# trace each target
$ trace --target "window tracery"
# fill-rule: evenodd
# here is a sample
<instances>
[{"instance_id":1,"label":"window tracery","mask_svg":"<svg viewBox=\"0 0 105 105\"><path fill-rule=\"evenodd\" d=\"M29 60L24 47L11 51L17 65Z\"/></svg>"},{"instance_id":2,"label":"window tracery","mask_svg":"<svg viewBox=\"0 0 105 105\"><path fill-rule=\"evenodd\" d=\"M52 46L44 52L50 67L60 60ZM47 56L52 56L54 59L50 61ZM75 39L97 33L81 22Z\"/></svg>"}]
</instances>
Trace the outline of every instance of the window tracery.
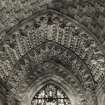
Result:
<instances>
[{"instance_id":1,"label":"window tracery","mask_svg":"<svg viewBox=\"0 0 105 105\"><path fill-rule=\"evenodd\" d=\"M31 105L71 105L71 103L69 99L63 91L58 87L52 84L47 84L49 85L44 86L34 97L31 103Z\"/></svg>"}]
</instances>

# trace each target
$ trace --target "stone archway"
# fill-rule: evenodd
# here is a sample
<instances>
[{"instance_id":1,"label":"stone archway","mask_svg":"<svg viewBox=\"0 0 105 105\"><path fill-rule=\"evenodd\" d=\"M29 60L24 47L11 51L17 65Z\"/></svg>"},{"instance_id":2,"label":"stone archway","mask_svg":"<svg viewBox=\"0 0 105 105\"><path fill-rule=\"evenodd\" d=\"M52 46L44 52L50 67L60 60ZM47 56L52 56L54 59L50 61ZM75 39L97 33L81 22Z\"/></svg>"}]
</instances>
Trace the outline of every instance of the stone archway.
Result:
<instances>
[{"instance_id":1,"label":"stone archway","mask_svg":"<svg viewBox=\"0 0 105 105\"><path fill-rule=\"evenodd\" d=\"M99 40L98 42L92 33L92 35L81 25L77 22L67 16L66 16L61 13L54 10L48 9L50 10L44 10L40 11L28 18L24 20L19 24L18 24L9 31L5 37L4 44L3 46L5 50L5 53L3 53L3 57L6 53L8 56L6 60L7 61L0 62L0 63L3 67L2 66L4 72L7 68L10 72L14 66L24 55L25 57L26 52L28 52L34 47L35 47L43 42L50 40L70 49L76 53L86 64L91 72L92 76L94 79L96 83L100 83L103 79L104 73L104 52L101 47L101 44L99 44ZM10 73L6 74L3 72L2 75L6 76L9 75L9 74ZM7 37L7 35L9 36L11 37Z\"/></svg>"},{"instance_id":2,"label":"stone archway","mask_svg":"<svg viewBox=\"0 0 105 105\"><path fill-rule=\"evenodd\" d=\"M74 105L79 105L80 102L79 101L78 96L77 98L76 94L72 88L72 86L71 88L69 84L68 86L68 83L62 78L58 76L51 75L48 75L44 76L38 79L38 80L33 83L32 84L28 89L25 95L23 100L22 105L31 105L31 101L36 93L43 87L47 84L51 84L50 83L55 85L61 88L67 95L71 101L71 104Z\"/></svg>"},{"instance_id":3,"label":"stone archway","mask_svg":"<svg viewBox=\"0 0 105 105\"><path fill-rule=\"evenodd\" d=\"M19 95L21 99L27 91L28 86L29 86L40 77L43 77L43 75L48 74L56 75L62 77L67 83L68 81L68 85L71 85L72 83L72 86L79 96L80 98L80 103L82 103L84 105L85 103L88 105L92 104L92 105L96 104L94 90L93 91L94 87L93 82L91 76L87 70L88 70L83 62L71 51L62 46L52 42L47 42L42 44L36 48L31 50L25 57L21 59L19 63L16 65L15 69L17 70L15 73L11 74L11 78L9 78L9 81L12 83L17 84L16 88L14 85L13 89L16 89L17 95ZM19 75L18 80L15 80L15 78L18 74ZM73 64L74 61L75 65L75 69L74 66L70 64ZM78 70L78 66L80 69L80 71L75 71ZM36 58L34 60L34 63L32 58ZM35 52L33 53L33 50ZM24 70L22 69L23 67L24 69ZM37 58L36 56L37 53ZM77 74L78 76L75 75ZM77 63L77 67L76 65ZM81 65L81 69L80 67ZM27 74L24 74L25 73ZM81 78L78 78L79 77Z\"/></svg>"},{"instance_id":4,"label":"stone archway","mask_svg":"<svg viewBox=\"0 0 105 105\"><path fill-rule=\"evenodd\" d=\"M21 91L20 92L22 92L22 87L24 87L25 85L25 90L23 94L22 93L20 94L21 96L20 102L22 101L23 103L21 104L26 105L24 104L28 105L26 103L30 102L35 94L35 92L36 92L41 88L40 85L48 83L48 82L50 79L55 81L55 84L57 80L57 84L62 83L60 84L66 86L66 88L70 88L67 90L71 91L70 90L73 92L67 92L68 96L70 95L70 100L71 98L74 104L72 105L82 105L80 104L86 105L84 104L89 105L95 105L95 102L96 104L94 97L95 99L94 95L92 98L93 93L90 92L83 89L79 83L79 81L72 75L74 74L72 74L62 66L53 62L45 62L43 65L43 63L40 65L36 67L36 65L33 71L32 69L32 74L29 74L31 75L26 77L28 77L26 81L26 83L25 83L20 82L21 87ZM26 87L28 84L27 83L28 82L31 84L27 87ZM73 100L72 97L73 97L74 97ZM77 102L75 101L76 99L77 101ZM28 90L26 89L29 88Z\"/></svg>"},{"instance_id":5,"label":"stone archway","mask_svg":"<svg viewBox=\"0 0 105 105\"><path fill-rule=\"evenodd\" d=\"M33 70L34 64L35 66L38 64L42 67L46 59L47 60L53 60L48 56L52 55L50 56L59 63L60 60L61 66L68 67L68 66L72 68L73 69L67 68L69 71L74 70L71 72L75 75L76 79L72 79L69 74L67 75L68 72L62 71L59 72L60 75L66 75L68 80L69 84L72 82L77 88L77 89L83 86L83 92L85 88L87 91L86 93L81 95L86 95L85 100L87 95L88 99L88 103L90 101L91 104L97 103L95 98L95 86L102 81L103 76L104 72L104 56L103 52L98 45L97 42L92 35L89 35L89 34L83 27L66 16L56 11L50 10L46 11L45 9L45 11L41 11L42 14L38 14L27 19L23 21L23 23L18 25L12 29L9 34L11 34L10 38L7 37L3 46L5 49L5 53L2 54L7 54L7 58L2 62L3 61L0 62L2 66L2 75L3 77L7 76L9 82L11 86L11 91L17 95L18 91L21 93L31 84L33 80L36 80L37 76L41 77L40 76L39 74L43 73L42 71L38 70ZM26 72L27 75L30 71L31 72L33 73L24 78ZM81 85L76 85L79 79L81 83ZM80 100L84 103L84 97ZM7 69L8 73L4 74ZM43 45L47 43L47 46ZM78 75L81 77L78 79ZM54 46L51 45L54 44ZM91 103L92 100L93 103ZM23 87L25 88L20 88Z\"/></svg>"}]
</instances>

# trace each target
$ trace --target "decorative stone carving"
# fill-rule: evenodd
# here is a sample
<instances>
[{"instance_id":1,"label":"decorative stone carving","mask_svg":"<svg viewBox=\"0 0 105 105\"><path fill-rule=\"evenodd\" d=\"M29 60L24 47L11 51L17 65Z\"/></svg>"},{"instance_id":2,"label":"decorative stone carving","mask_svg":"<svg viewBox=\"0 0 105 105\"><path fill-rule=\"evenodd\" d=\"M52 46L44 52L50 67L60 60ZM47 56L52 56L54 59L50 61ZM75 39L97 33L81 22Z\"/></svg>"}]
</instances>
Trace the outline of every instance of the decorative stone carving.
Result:
<instances>
[{"instance_id":1,"label":"decorative stone carving","mask_svg":"<svg viewBox=\"0 0 105 105\"><path fill-rule=\"evenodd\" d=\"M104 28L105 30L104 26L105 22L104 17L105 6L104 8L104 1L96 1L92 0L90 1L78 0L74 2L73 0L72 1L66 0L67 1L61 0L45 0L39 1L41 0L27 1L20 1L22 0L16 1L11 1L13 0L5 1L1 0L0 3L0 18L1 16L0 25L0 30L7 30L7 31L13 26L18 23L23 19L26 18L34 13L35 11L40 10L43 8L52 8L62 12L64 14L68 15L76 20L80 23L84 25L86 27L92 32L93 32L98 39L99 37L101 42L104 46L105 41L104 32L105 34Z\"/></svg>"},{"instance_id":2,"label":"decorative stone carving","mask_svg":"<svg viewBox=\"0 0 105 105\"><path fill-rule=\"evenodd\" d=\"M88 67L91 71L92 76L93 74L94 79L97 83L101 82L104 76L105 66L104 54L103 53L99 48L97 45L97 44L93 37L91 36L86 32L77 24L75 23L71 20L66 17L62 16L58 13L52 13L55 11L49 11L49 12L43 15L41 15L35 18L32 18L29 23L24 24L17 29L13 30L16 31L12 33L11 37L7 38L6 44L4 45L9 59L11 68L12 68L21 57L25 55L25 53L32 49L34 47L48 40L52 40L52 41L62 45L72 50L86 63ZM35 26L35 24L40 24L39 28ZM49 21L51 21L51 24L48 24ZM12 47L11 45L12 42Z\"/></svg>"},{"instance_id":3,"label":"decorative stone carving","mask_svg":"<svg viewBox=\"0 0 105 105\"><path fill-rule=\"evenodd\" d=\"M91 99L95 100L94 93L95 88L101 84L105 77L105 52L104 48L105 44L105 38L104 36L105 32L104 23L105 25L104 14L104 10L105 10L103 1L92 1L94 0L89 1L79 0L75 1L63 0L36 0L32 1L24 0L11 0L7 1L1 0L0 3L0 61L0 78L7 82L11 88L10 91L16 95L24 91L31 83L33 79L37 79L37 75L40 76L44 73L41 71L45 69L38 67L37 72L34 72L34 78L30 71L39 65L43 65L47 61L53 61L61 65L72 73L77 80L72 80L72 78L68 76L65 80L67 79L68 83L71 82L80 93L80 90L76 82L78 79L81 83L81 86L88 92L85 93L87 100ZM68 74L61 70L60 73L64 77ZM28 73L31 74L28 79L26 78ZM27 79L27 83L23 80ZM94 105L94 100L92 104ZM84 101L84 97L83 100L80 101ZM69 82L68 77L70 80ZM56 69L58 68L53 68ZM23 91L22 89L23 86Z\"/></svg>"},{"instance_id":4,"label":"decorative stone carving","mask_svg":"<svg viewBox=\"0 0 105 105\"><path fill-rule=\"evenodd\" d=\"M62 76L62 78L66 78L64 79L75 88L80 95L83 90L81 87L84 87L84 91L90 92L89 94L91 93L95 95L93 92L95 88L94 85L95 85L93 80L92 77L88 71L88 69L82 60L76 56L73 52L68 49L65 48L57 44L52 42L47 42L49 43L44 43L37 47L29 51L24 57L25 58L20 59L18 63L14 69L15 70L17 71L13 72L9 78L9 84L12 86L11 91L16 94L21 96L22 92L23 94L29 85L30 86L32 82L36 80L43 75L51 73L52 74ZM57 68L56 65L58 64L63 65L65 68L69 70L72 74L70 74L64 69L65 70ZM77 80L73 79L75 77L79 80L80 84L76 83ZM44 63L45 62L51 62L49 61L54 62L52 63ZM74 77L73 77L69 75L74 75ZM57 63L53 64L55 62ZM47 65L44 65L45 64Z\"/></svg>"}]
</instances>

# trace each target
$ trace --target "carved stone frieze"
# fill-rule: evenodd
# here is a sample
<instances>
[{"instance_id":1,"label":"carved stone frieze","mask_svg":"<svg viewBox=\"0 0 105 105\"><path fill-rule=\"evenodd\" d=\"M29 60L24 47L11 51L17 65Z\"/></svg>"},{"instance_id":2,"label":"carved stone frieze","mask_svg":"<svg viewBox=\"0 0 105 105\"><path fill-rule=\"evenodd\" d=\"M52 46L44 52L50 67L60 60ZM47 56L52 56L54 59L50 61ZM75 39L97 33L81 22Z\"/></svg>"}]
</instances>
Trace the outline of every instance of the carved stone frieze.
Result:
<instances>
[{"instance_id":1,"label":"carved stone frieze","mask_svg":"<svg viewBox=\"0 0 105 105\"><path fill-rule=\"evenodd\" d=\"M65 79L69 84L72 84L73 88L75 88L77 92L78 92L81 96L83 89L80 88L83 87L84 89L84 91L91 92L90 93L95 95L94 91L95 87L94 88L95 84L94 81L91 74L90 74L86 65L78 56L68 49L60 45L53 42L46 42L48 43L44 43L35 48L31 50L21 59L19 61L15 66L14 68L15 72L12 72L12 73L8 80L10 85L12 86L11 91L16 94L21 96L21 94L25 92L27 88L31 85L32 82L36 80L40 77L46 74L58 75ZM55 65L60 65L64 66L64 68L68 69L68 71L61 69L60 69ZM51 60L52 64L50 64L50 62ZM71 75L71 74L75 76L73 77ZM72 78L74 78L78 79L76 80ZM48 62L49 62L49 63L45 63ZM78 81L77 83L75 82ZM70 75L69 73L70 71ZM45 64L47 65L44 65Z\"/></svg>"},{"instance_id":2,"label":"carved stone frieze","mask_svg":"<svg viewBox=\"0 0 105 105\"><path fill-rule=\"evenodd\" d=\"M0 23L0 32L8 31L10 28L14 26L20 22L25 18L26 18L31 15L36 11L40 10L44 8L50 8L55 9L62 12L62 13L67 15L71 17L77 21L81 24L85 26L88 30L95 34L95 35L105 47L105 35L104 37L105 31L105 24L104 13L105 9L104 4L105 2L102 0L99 1L95 0L88 1L86 0L67 0L17 0L10 0L6 1L2 0L0 2L0 15L1 18Z\"/></svg>"},{"instance_id":3,"label":"carved stone frieze","mask_svg":"<svg viewBox=\"0 0 105 105\"><path fill-rule=\"evenodd\" d=\"M6 55L7 53L7 59L5 60L9 61L11 69L17 62L17 61L29 51L36 46L47 41L48 40L50 40L63 46L69 48L79 56L84 62L88 67L90 69L91 73L93 76L95 81L99 83L101 82L104 77L105 69L105 64L104 53L101 51L93 37L83 30L82 27L81 27L68 18L58 13L52 13L55 11L49 11L49 12L39 16L35 18L34 16L29 22L28 22L24 24L17 29L13 30L16 31L12 33L11 37L7 38L4 46L5 50Z\"/></svg>"},{"instance_id":4,"label":"carved stone frieze","mask_svg":"<svg viewBox=\"0 0 105 105\"><path fill-rule=\"evenodd\" d=\"M20 104L17 99L23 98L24 94L29 86L31 86L33 81L37 81L39 77L45 76L46 74L51 75L55 75L60 77L66 81L70 85L72 85L72 87L77 94L79 102L81 102L77 104L84 105L97 105L97 100L95 95L99 93L99 97L103 97L105 97L103 93L105 89L102 85L105 78L105 18L104 14L105 10L105 5L104 7L105 2L102 0L99 1L97 0L41 0L0 0L0 77L8 87L9 91L6 94L8 105ZM101 99L99 98L99 102L105 100L104 98ZM0 91L2 94L2 86L0 86ZM100 91L96 92L99 89L102 88L101 93Z\"/></svg>"}]
</instances>

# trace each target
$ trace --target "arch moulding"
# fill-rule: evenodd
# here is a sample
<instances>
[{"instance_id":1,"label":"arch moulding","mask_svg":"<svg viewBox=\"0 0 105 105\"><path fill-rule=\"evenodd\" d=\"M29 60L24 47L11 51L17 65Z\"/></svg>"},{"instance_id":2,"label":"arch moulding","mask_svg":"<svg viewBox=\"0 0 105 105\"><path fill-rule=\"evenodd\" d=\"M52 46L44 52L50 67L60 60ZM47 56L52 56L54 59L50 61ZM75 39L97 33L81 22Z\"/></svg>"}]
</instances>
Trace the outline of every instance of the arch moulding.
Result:
<instances>
[{"instance_id":1,"label":"arch moulding","mask_svg":"<svg viewBox=\"0 0 105 105\"><path fill-rule=\"evenodd\" d=\"M70 87L70 83L68 86L68 83L62 78L58 76L53 75L49 74L51 75L45 75L41 77L34 82L32 84L27 90L27 91L24 96L23 101L22 100L21 105L31 105L31 102L36 93L42 88L46 85L52 83L50 84L54 84L56 86L60 87L66 94L70 100L72 105L78 105L79 102L77 101L79 101L77 95L76 97L76 93L73 89L71 85Z\"/></svg>"}]
</instances>

